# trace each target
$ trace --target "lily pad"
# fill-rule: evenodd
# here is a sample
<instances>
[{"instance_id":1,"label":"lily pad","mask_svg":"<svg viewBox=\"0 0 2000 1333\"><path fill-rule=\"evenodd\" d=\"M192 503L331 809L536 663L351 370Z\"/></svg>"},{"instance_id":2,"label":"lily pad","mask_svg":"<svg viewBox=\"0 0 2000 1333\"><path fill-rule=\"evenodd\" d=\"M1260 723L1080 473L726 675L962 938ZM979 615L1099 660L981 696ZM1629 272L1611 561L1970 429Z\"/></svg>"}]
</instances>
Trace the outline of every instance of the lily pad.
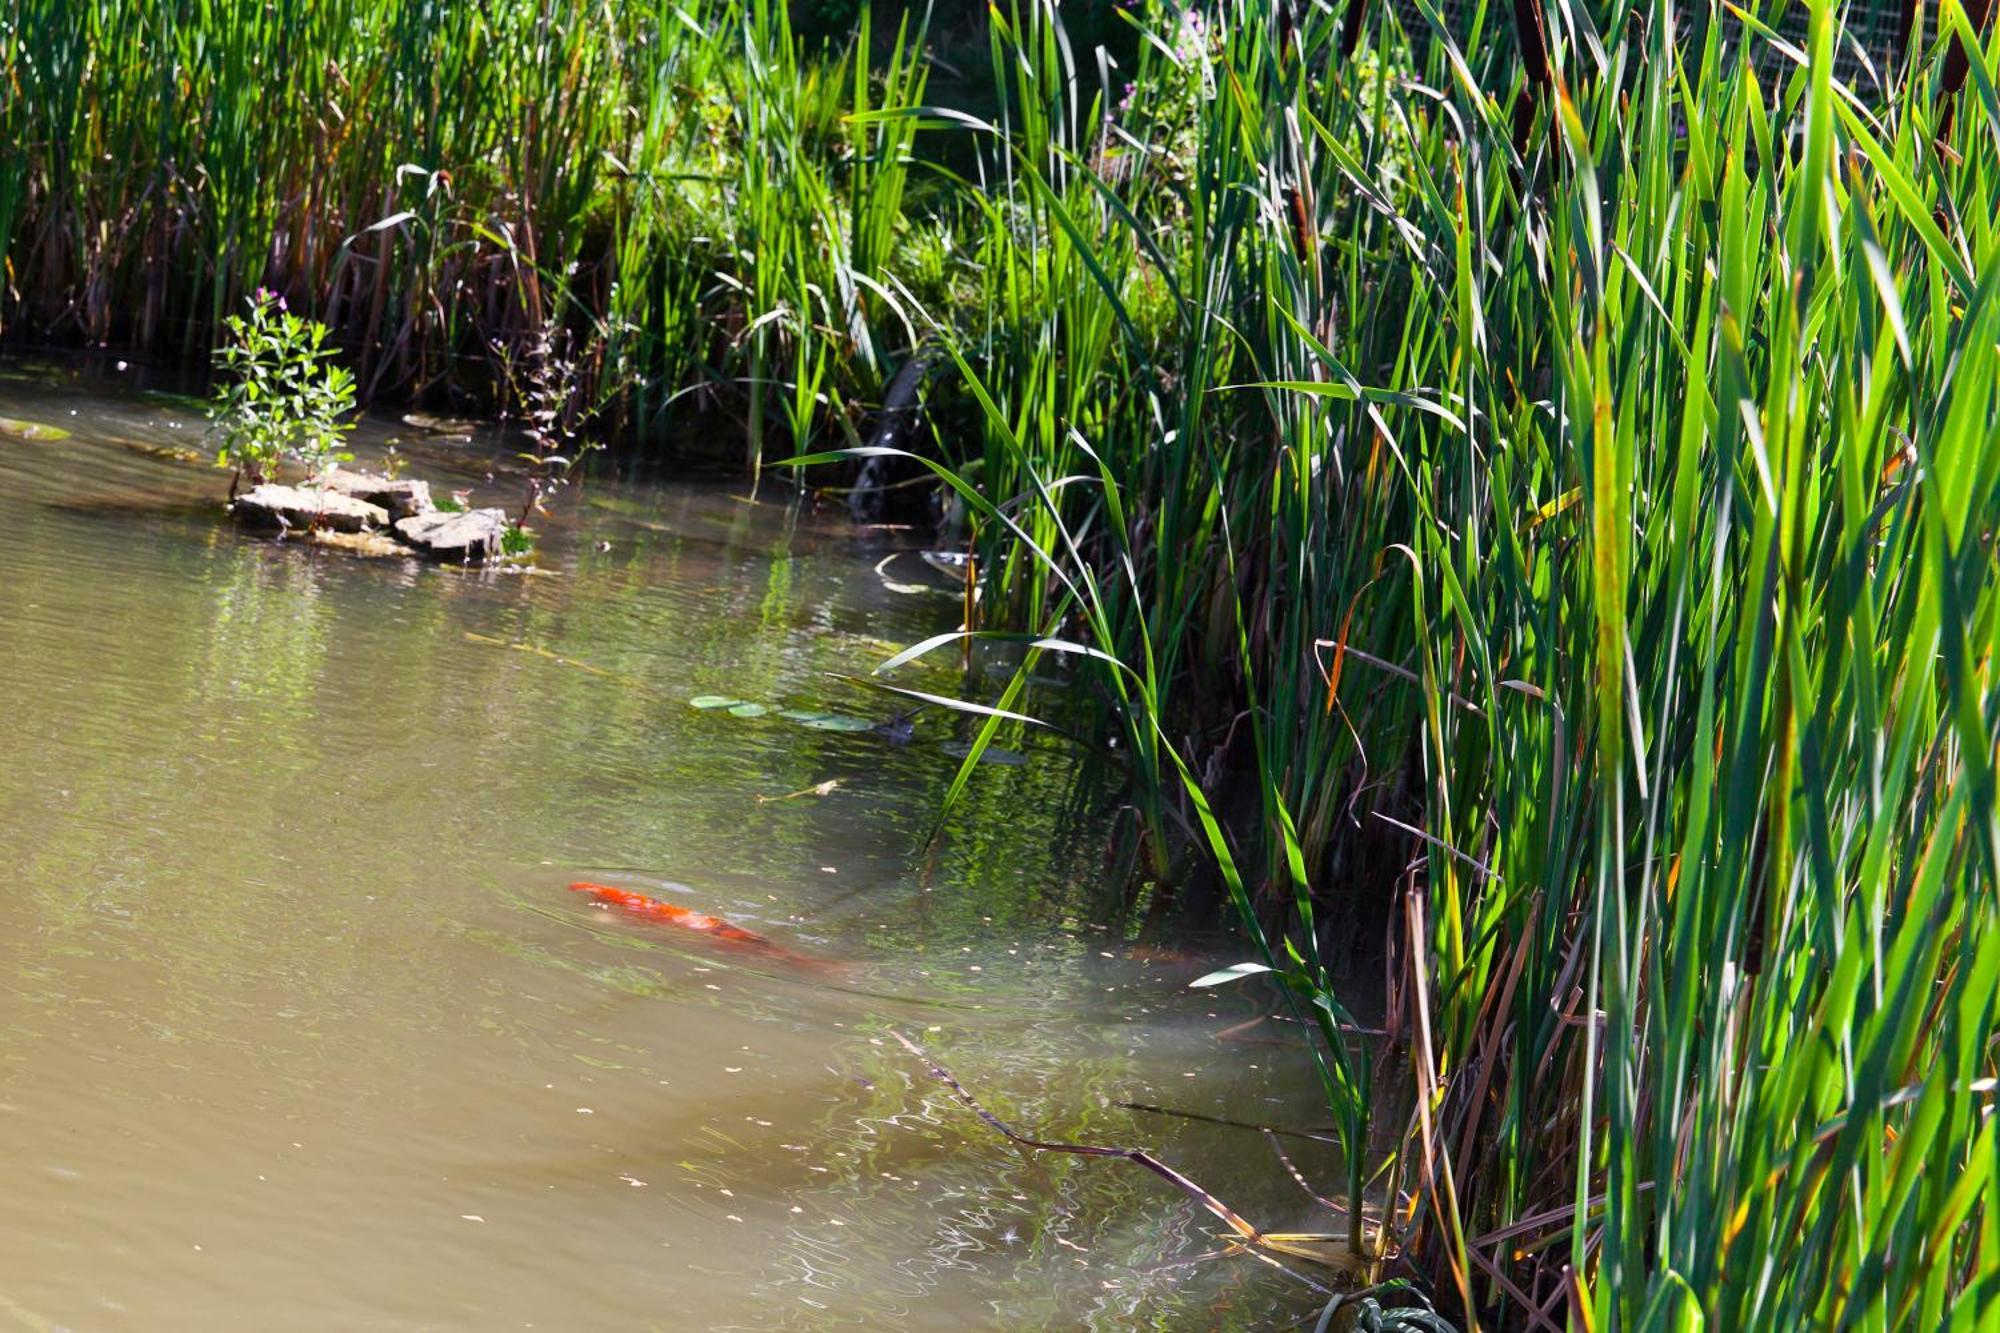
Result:
<instances>
[{"instance_id":1,"label":"lily pad","mask_svg":"<svg viewBox=\"0 0 2000 1333\"><path fill-rule=\"evenodd\" d=\"M6 436L30 442L56 441L70 438L73 433L63 428L37 422L0 416L0 435Z\"/></svg>"},{"instance_id":2,"label":"lily pad","mask_svg":"<svg viewBox=\"0 0 2000 1333\"><path fill-rule=\"evenodd\" d=\"M405 415L402 419L405 424L434 434L450 436L469 436L477 427L477 423L467 419L443 416L418 412Z\"/></svg>"},{"instance_id":3,"label":"lily pad","mask_svg":"<svg viewBox=\"0 0 2000 1333\"><path fill-rule=\"evenodd\" d=\"M769 711L765 705L752 702L742 702L729 707L728 711L732 716L748 718L763 716Z\"/></svg>"},{"instance_id":4,"label":"lily pad","mask_svg":"<svg viewBox=\"0 0 2000 1333\"><path fill-rule=\"evenodd\" d=\"M779 711L778 715L808 728L822 731L855 733L873 730L874 724L866 719L820 711L787 709Z\"/></svg>"},{"instance_id":5,"label":"lily pad","mask_svg":"<svg viewBox=\"0 0 2000 1333\"><path fill-rule=\"evenodd\" d=\"M1000 746L988 745L981 754L980 762L1008 766L1020 766L1027 763L1026 756ZM971 752L971 744L963 742L945 742L941 747L946 753L961 759Z\"/></svg>"},{"instance_id":6,"label":"lily pad","mask_svg":"<svg viewBox=\"0 0 2000 1333\"><path fill-rule=\"evenodd\" d=\"M704 695L691 698L688 702L691 707L700 710L732 709L743 705L743 701L726 696L714 695Z\"/></svg>"},{"instance_id":7,"label":"lily pad","mask_svg":"<svg viewBox=\"0 0 2000 1333\"><path fill-rule=\"evenodd\" d=\"M115 442L132 453L164 461L184 464L205 465L209 460L196 450L178 446L155 444L135 440L121 439Z\"/></svg>"},{"instance_id":8,"label":"lily pad","mask_svg":"<svg viewBox=\"0 0 2000 1333\"><path fill-rule=\"evenodd\" d=\"M175 408L184 412L206 418L214 414L214 404L209 400L193 395L151 389L142 391L143 396L159 404Z\"/></svg>"}]
</instances>

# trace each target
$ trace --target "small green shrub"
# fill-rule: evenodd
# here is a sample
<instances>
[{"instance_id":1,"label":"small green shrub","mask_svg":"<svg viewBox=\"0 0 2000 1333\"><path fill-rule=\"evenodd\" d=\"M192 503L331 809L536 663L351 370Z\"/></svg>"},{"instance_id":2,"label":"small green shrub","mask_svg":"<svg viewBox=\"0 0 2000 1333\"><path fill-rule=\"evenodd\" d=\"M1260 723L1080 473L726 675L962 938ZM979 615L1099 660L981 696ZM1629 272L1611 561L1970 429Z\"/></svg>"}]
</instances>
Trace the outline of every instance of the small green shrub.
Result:
<instances>
[{"instance_id":1,"label":"small green shrub","mask_svg":"<svg viewBox=\"0 0 2000 1333\"><path fill-rule=\"evenodd\" d=\"M521 560L531 555L534 549L535 541L533 533L519 522L510 521L503 530L501 540L501 556L508 560Z\"/></svg>"},{"instance_id":2,"label":"small green shrub","mask_svg":"<svg viewBox=\"0 0 2000 1333\"><path fill-rule=\"evenodd\" d=\"M316 477L332 463L351 457L338 447L351 426L343 420L355 407L355 381L350 371L334 363L326 326L290 313L283 299L262 288L249 301L249 315L227 318L228 339L214 357L225 379L217 388L214 430L221 436L216 465L233 469L231 497L246 476L253 485L266 480L285 456L295 457Z\"/></svg>"}]
</instances>

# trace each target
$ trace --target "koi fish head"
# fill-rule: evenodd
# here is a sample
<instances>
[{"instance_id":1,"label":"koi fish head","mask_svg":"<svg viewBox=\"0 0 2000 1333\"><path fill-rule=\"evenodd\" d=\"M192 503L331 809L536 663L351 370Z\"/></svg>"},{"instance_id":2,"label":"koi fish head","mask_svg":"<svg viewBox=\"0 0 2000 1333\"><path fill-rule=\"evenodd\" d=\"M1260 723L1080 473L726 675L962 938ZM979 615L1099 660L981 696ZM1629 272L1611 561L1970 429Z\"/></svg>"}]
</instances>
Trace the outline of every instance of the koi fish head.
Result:
<instances>
[{"instance_id":1,"label":"koi fish head","mask_svg":"<svg viewBox=\"0 0 2000 1333\"><path fill-rule=\"evenodd\" d=\"M843 966L801 955L755 932L736 925L722 918L651 898L635 891L578 880L569 885L570 891L590 894L603 903L640 918L701 934L791 965L802 970L817 971L823 969L845 970Z\"/></svg>"},{"instance_id":2,"label":"koi fish head","mask_svg":"<svg viewBox=\"0 0 2000 1333\"><path fill-rule=\"evenodd\" d=\"M650 903L654 901L635 891L586 881L580 881L569 884L570 891L590 894L601 901L610 904L632 906Z\"/></svg>"},{"instance_id":3,"label":"koi fish head","mask_svg":"<svg viewBox=\"0 0 2000 1333\"><path fill-rule=\"evenodd\" d=\"M579 882L570 884L570 891L588 893L604 904L643 914L663 915L671 910L667 906L634 891L588 882Z\"/></svg>"}]
</instances>

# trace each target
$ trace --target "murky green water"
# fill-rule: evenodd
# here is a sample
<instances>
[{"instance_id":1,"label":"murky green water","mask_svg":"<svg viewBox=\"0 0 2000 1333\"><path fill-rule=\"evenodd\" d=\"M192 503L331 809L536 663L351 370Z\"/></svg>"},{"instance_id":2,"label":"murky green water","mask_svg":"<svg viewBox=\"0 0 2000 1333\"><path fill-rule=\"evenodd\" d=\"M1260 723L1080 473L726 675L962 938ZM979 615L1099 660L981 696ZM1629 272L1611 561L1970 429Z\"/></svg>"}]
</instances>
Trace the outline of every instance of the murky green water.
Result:
<instances>
[{"instance_id":1,"label":"murky green water","mask_svg":"<svg viewBox=\"0 0 2000 1333\"><path fill-rule=\"evenodd\" d=\"M955 619L949 598L892 592L843 522L738 501L727 486L654 488L597 481L566 495L543 550L549 577L475 576L246 539L212 516L222 477L132 448L199 442L183 410L131 393L0 378L0 414L68 427L71 440L0 439L0 1313L0 1329L487 1329L1265 1327L1306 1309L1287 1279L1219 1249L1209 1217L1126 1163L1022 1158L954 1103L886 1033L917 1035L993 1108L1032 1130L1151 1147L1271 1226L1318 1226L1258 1136L1121 1111L1123 1098L1291 1124L1311 1115L1302 1074L1285 1049L1216 1040L1255 1000L1184 989L1211 959L1133 956L1097 888L1103 834L1067 824L1068 755L1031 743L1025 765L982 768L923 889L921 846L953 768L950 720L924 714L910 744L690 709L697 694L886 718L894 703L834 680ZM564 885L596 879L718 913L850 970L802 974L597 911ZM502 499L473 452L424 451L420 472ZM835 779L831 795L760 802Z\"/></svg>"}]
</instances>

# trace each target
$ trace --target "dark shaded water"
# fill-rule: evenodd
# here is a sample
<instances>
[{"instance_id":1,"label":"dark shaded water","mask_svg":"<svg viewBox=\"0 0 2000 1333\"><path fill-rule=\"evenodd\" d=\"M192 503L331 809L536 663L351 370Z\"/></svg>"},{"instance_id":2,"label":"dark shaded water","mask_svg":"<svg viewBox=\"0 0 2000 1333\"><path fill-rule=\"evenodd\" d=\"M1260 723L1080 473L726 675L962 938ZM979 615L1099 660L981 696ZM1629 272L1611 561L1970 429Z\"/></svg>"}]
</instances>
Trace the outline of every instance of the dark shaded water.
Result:
<instances>
[{"instance_id":1,"label":"dark shaded water","mask_svg":"<svg viewBox=\"0 0 2000 1333\"><path fill-rule=\"evenodd\" d=\"M0 434L0 907L0 1329L1256 1327L1305 1309L1286 1279L1218 1249L1209 1217L1124 1163L1024 1159L959 1108L885 1033L918 1035L997 1111L1041 1132L1150 1146L1273 1226L1318 1226L1257 1137L1120 1111L1121 1098L1297 1124L1313 1105L1302 1070L1284 1049L1218 1042L1213 1033L1254 1013L1252 997L1185 990L1212 959L1133 956L1096 885L1104 836L1067 819L1071 761L1061 747L1020 741L1027 763L981 769L923 888L921 847L953 769L951 719L922 714L910 744L689 708L703 694L881 719L894 702L838 682L955 619L950 597L891 592L845 526L710 487L587 486L567 493L544 544L547 577L472 575L249 540L214 518L223 476L148 451L198 443L201 423L168 402L6 373L0 414L72 430L62 441ZM718 913L851 970L805 975L594 911L565 884L594 878ZM503 498L472 449L432 445L417 470ZM832 794L765 801L833 779Z\"/></svg>"}]
</instances>

